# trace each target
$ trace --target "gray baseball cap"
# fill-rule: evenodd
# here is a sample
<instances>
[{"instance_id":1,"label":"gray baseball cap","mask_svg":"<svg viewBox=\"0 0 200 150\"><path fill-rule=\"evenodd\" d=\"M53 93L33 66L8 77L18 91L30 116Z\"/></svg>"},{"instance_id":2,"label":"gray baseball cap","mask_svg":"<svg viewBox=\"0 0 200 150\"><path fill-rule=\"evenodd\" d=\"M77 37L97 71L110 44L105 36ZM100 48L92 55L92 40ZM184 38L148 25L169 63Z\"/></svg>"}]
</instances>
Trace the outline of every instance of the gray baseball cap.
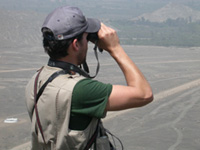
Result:
<instances>
[{"instance_id":1,"label":"gray baseball cap","mask_svg":"<svg viewBox=\"0 0 200 150\"><path fill-rule=\"evenodd\" d=\"M84 32L91 33L99 32L98 31L100 28L100 21L96 19L91 18L87 18L85 17L80 9L76 7L68 6L64 6L56 9L47 16L44 22L42 28L42 32L44 28L48 28L53 32L55 40L60 40L69 39L74 37Z\"/></svg>"}]
</instances>

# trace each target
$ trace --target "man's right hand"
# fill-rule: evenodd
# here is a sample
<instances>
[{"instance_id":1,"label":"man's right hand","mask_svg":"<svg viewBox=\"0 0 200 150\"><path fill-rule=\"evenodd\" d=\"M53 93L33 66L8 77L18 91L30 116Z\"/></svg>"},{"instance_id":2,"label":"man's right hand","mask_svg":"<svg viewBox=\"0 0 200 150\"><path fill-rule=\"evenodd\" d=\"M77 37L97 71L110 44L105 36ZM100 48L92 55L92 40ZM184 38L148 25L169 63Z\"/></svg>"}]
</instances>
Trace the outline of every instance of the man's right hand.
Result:
<instances>
[{"instance_id":1,"label":"man's right hand","mask_svg":"<svg viewBox=\"0 0 200 150\"><path fill-rule=\"evenodd\" d=\"M101 27L98 33L99 40L98 42L98 46L103 49L107 51L112 54L113 52L114 51L118 48L116 47L120 47L120 44L118 36L115 30L109 27L102 23L101 22Z\"/></svg>"}]
</instances>

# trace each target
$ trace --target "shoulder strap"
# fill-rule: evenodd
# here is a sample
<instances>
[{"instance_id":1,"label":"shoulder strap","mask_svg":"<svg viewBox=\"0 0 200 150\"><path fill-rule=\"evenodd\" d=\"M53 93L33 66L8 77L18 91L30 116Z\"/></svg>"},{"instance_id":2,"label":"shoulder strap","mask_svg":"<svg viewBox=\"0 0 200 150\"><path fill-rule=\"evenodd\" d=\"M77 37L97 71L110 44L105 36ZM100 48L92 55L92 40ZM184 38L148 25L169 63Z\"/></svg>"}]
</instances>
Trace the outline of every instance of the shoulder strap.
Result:
<instances>
[{"instance_id":1,"label":"shoulder strap","mask_svg":"<svg viewBox=\"0 0 200 150\"><path fill-rule=\"evenodd\" d=\"M37 85L39 76L43 68L43 66L39 71L35 79L34 88L34 93L35 107L34 105L36 116L36 120L40 131L44 142L46 144L44 136L42 131L42 127L40 122L37 106Z\"/></svg>"},{"instance_id":2,"label":"shoulder strap","mask_svg":"<svg viewBox=\"0 0 200 150\"><path fill-rule=\"evenodd\" d=\"M64 70L58 71L52 74L48 79L42 86L39 91L37 95L37 85L39 76L43 68L43 66L39 71L35 79L34 88L34 92L35 106L34 108L35 108L36 118L38 126L44 142L46 145L46 143L43 132L39 117L37 106L38 99L39 99L43 92L45 88L48 84L50 82L58 76L62 74L70 73L66 70ZM34 110L33 108L33 112Z\"/></svg>"},{"instance_id":3,"label":"shoulder strap","mask_svg":"<svg viewBox=\"0 0 200 150\"><path fill-rule=\"evenodd\" d=\"M39 91L36 98L36 104L38 100L42 94L45 88L48 84L50 82L54 80L52 79L54 79L58 76L62 74L65 74L70 73L66 70L60 70L62 71L58 71L52 74L48 79L42 86Z\"/></svg>"},{"instance_id":4,"label":"shoulder strap","mask_svg":"<svg viewBox=\"0 0 200 150\"><path fill-rule=\"evenodd\" d=\"M55 60L54 60L50 58L48 62L48 66L62 68L60 69L67 70L79 73L81 75L88 78L92 78L91 79L96 77L99 71L100 67L100 65L98 57L97 49L97 45L95 43L94 51L97 62L96 74L94 76L90 76L89 72L89 68L86 61L84 61L82 65L83 67L83 69L81 69L81 65L80 64L80 68L77 66L73 64L61 61ZM103 51L98 50L101 52Z\"/></svg>"}]
</instances>

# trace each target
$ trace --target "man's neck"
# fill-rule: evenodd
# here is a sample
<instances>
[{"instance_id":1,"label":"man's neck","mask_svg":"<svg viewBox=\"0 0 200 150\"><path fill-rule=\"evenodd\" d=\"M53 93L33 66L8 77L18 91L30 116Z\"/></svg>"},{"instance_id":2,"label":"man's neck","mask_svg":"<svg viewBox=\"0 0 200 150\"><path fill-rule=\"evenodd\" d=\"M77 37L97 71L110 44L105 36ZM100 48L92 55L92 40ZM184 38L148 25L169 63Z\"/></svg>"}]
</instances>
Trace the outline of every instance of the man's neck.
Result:
<instances>
[{"instance_id":1,"label":"man's neck","mask_svg":"<svg viewBox=\"0 0 200 150\"><path fill-rule=\"evenodd\" d=\"M63 57L57 60L60 61L61 61L73 64L77 66L78 66L78 63L74 60L76 59L71 59L70 57L66 56L67 57Z\"/></svg>"}]
</instances>

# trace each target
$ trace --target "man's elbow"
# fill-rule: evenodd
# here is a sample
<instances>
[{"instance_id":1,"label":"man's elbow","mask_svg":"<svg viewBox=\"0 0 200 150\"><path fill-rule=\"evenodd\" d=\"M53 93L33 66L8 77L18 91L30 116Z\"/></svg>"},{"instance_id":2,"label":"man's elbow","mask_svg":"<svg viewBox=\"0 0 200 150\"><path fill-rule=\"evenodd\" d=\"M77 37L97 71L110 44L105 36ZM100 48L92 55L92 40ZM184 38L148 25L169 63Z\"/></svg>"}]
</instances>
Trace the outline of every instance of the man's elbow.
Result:
<instances>
[{"instance_id":1,"label":"man's elbow","mask_svg":"<svg viewBox=\"0 0 200 150\"><path fill-rule=\"evenodd\" d=\"M152 91L148 91L150 92L146 93L143 99L143 100L146 106L147 103L148 104L152 102L154 98L153 93Z\"/></svg>"}]
</instances>

